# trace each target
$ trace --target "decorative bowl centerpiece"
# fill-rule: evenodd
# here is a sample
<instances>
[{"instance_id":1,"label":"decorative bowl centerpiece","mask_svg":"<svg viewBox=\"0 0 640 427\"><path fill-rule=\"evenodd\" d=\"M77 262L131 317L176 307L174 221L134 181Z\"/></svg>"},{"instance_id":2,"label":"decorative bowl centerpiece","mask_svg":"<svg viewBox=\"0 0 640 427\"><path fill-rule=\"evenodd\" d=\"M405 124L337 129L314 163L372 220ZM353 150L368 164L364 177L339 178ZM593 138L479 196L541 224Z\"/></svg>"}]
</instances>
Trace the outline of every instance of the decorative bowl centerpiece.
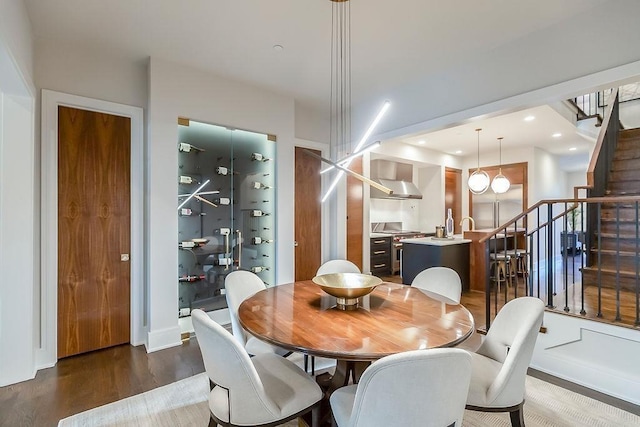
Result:
<instances>
[{"instance_id":1,"label":"decorative bowl centerpiece","mask_svg":"<svg viewBox=\"0 0 640 427\"><path fill-rule=\"evenodd\" d=\"M316 276L311 280L325 292L337 298L337 304L338 308L343 310L356 308L358 303L358 298L366 295L372 292L382 281L380 278L366 274L356 273L333 273Z\"/></svg>"}]
</instances>

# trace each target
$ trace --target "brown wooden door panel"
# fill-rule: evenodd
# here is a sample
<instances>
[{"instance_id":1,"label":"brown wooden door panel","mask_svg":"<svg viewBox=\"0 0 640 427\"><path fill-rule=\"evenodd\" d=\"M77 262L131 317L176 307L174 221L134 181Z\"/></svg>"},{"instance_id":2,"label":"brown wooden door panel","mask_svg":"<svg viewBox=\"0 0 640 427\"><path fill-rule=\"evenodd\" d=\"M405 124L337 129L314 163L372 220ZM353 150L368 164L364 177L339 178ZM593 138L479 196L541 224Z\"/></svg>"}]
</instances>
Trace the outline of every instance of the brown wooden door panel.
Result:
<instances>
[{"instance_id":1,"label":"brown wooden door panel","mask_svg":"<svg viewBox=\"0 0 640 427\"><path fill-rule=\"evenodd\" d=\"M321 263L321 180L320 175L321 161L304 153L305 148L295 147L295 190L294 199L295 218L294 233L297 244L295 248L295 281L308 280L314 277ZM309 150L320 156L322 152L315 150Z\"/></svg>"},{"instance_id":2,"label":"brown wooden door panel","mask_svg":"<svg viewBox=\"0 0 640 427\"><path fill-rule=\"evenodd\" d=\"M347 240L347 259L355 264L362 272L363 263L363 182L357 179L348 174L347 181L347 224L346 228ZM352 160L349 169L357 173L362 174L363 169L362 162L362 156Z\"/></svg>"},{"instance_id":3,"label":"brown wooden door panel","mask_svg":"<svg viewBox=\"0 0 640 427\"><path fill-rule=\"evenodd\" d=\"M129 118L59 106L58 114L58 348L59 358L129 342L130 335L130 263L120 261L120 254L130 254L130 144L131 124Z\"/></svg>"}]
</instances>

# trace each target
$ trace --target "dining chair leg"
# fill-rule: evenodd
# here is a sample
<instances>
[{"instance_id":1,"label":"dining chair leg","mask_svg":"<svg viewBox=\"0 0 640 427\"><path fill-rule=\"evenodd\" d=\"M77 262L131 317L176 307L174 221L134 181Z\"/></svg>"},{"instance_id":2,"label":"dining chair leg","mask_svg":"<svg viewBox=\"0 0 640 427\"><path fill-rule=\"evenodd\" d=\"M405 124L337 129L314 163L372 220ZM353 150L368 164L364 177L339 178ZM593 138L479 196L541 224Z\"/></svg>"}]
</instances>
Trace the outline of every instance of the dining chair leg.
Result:
<instances>
[{"instance_id":1,"label":"dining chair leg","mask_svg":"<svg viewBox=\"0 0 640 427\"><path fill-rule=\"evenodd\" d=\"M312 421L312 427L319 427L320 425L320 412L321 406L319 401L312 409L312 418L311 423Z\"/></svg>"},{"instance_id":2,"label":"dining chair leg","mask_svg":"<svg viewBox=\"0 0 640 427\"><path fill-rule=\"evenodd\" d=\"M312 376L315 376L315 356L311 356L311 370Z\"/></svg>"},{"instance_id":3,"label":"dining chair leg","mask_svg":"<svg viewBox=\"0 0 640 427\"><path fill-rule=\"evenodd\" d=\"M304 371L308 373L308 361L309 356L306 354L305 353L303 357L304 363Z\"/></svg>"},{"instance_id":4,"label":"dining chair leg","mask_svg":"<svg viewBox=\"0 0 640 427\"><path fill-rule=\"evenodd\" d=\"M523 409L524 402L512 411L510 413L510 418L512 427L525 427Z\"/></svg>"}]
</instances>

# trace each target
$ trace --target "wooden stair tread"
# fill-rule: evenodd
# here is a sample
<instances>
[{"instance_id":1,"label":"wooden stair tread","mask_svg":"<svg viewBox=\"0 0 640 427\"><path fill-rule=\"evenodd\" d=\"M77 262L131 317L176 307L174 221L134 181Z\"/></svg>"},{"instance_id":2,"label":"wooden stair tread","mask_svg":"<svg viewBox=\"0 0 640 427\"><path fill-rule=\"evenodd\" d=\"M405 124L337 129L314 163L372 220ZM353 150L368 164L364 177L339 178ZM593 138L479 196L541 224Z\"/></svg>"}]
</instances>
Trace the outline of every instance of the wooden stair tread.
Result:
<instances>
[{"instance_id":1,"label":"wooden stair tread","mask_svg":"<svg viewBox=\"0 0 640 427\"><path fill-rule=\"evenodd\" d=\"M605 255L615 255L619 252L618 251L611 249L603 249L593 248L592 247L591 252L596 252L594 253L600 252ZM637 256L635 251L626 251L620 250L619 253L621 257L633 257Z\"/></svg>"},{"instance_id":2,"label":"wooden stair tread","mask_svg":"<svg viewBox=\"0 0 640 427\"><path fill-rule=\"evenodd\" d=\"M603 274L608 276L615 275L619 272L617 270L608 268L603 268L599 269L596 267L588 267L586 266L582 268L582 273L597 273L598 271ZM621 270L619 271L620 277L629 278L635 278L636 276L635 271L629 270Z\"/></svg>"}]
</instances>

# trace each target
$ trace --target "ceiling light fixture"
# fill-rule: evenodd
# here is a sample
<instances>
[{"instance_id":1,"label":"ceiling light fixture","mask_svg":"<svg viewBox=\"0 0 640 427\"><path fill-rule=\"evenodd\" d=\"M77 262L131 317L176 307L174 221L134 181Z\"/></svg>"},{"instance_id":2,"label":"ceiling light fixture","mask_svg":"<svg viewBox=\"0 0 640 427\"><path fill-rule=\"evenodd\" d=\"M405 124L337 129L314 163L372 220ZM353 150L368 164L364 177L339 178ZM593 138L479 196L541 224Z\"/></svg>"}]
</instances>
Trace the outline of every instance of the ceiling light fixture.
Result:
<instances>
[{"instance_id":1,"label":"ceiling light fixture","mask_svg":"<svg viewBox=\"0 0 640 427\"><path fill-rule=\"evenodd\" d=\"M419 145L423 145L427 142L424 140L419 140L418 143Z\"/></svg>"},{"instance_id":2,"label":"ceiling light fixture","mask_svg":"<svg viewBox=\"0 0 640 427\"><path fill-rule=\"evenodd\" d=\"M530 116L527 116L523 119L526 121L532 121L536 118L532 115L528 115Z\"/></svg>"},{"instance_id":3,"label":"ceiling light fixture","mask_svg":"<svg viewBox=\"0 0 640 427\"><path fill-rule=\"evenodd\" d=\"M562 136L562 134L558 132L553 134L552 135L553 138L558 138Z\"/></svg>"},{"instance_id":4,"label":"ceiling light fixture","mask_svg":"<svg viewBox=\"0 0 640 427\"><path fill-rule=\"evenodd\" d=\"M321 160L335 167L339 170L321 201L326 201L335 188L353 159L353 155L360 154L364 145L383 116L390 106L389 101L385 101L384 105L354 149L351 150L351 59L350 36L350 0L330 0L332 4L331 74L330 137L330 159L343 159L339 161L330 162L322 158ZM364 180L360 174L350 174L365 183L369 184L368 180ZM393 190L383 187L384 192L391 194Z\"/></svg>"},{"instance_id":5,"label":"ceiling light fixture","mask_svg":"<svg viewBox=\"0 0 640 427\"><path fill-rule=\"evenodd\" d=\"M479 155L480 151L480 144L479 137L481 129L479 128L474 130L477 132L477 147L478 165L476 170L469 176L468 181L468 186L470 191L474 194L482 194L488 189L490 181L488 174L480 169L480 159Z\"/></svg>"},{"instance_id":6,"label":"ceiling light fixture","mask_svg":"<svg viewBox=\"0 0 640 427\"><path fill-rule=\"evenodd\" d=\"M510 182L507 177L502 174L501 165L502 165L501 152L502 143L503 137L498 138L499 144L499 173L494 178L491 183L491 187L495 194L502 194L508 191L510 187Z\"/></svg>"},{"instance_id":7,"label":"ceiling light fixture","mask_svg":"<svg viewBox=\"0 0 640 427\"><path fill-rule=\"evenodd\" d=\"M576 147L573 147L569 148L569 151L575 151L578 149Z\"/></svg>"}]
</instances>

